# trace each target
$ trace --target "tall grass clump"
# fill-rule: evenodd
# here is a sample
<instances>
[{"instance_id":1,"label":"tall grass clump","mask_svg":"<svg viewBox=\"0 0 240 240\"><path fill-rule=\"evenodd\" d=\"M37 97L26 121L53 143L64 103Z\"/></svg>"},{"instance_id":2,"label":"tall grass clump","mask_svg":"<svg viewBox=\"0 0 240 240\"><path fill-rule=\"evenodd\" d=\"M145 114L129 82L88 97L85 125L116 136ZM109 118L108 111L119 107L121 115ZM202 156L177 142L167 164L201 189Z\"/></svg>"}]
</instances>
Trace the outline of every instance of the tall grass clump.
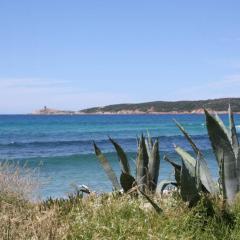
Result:
<instances>
[{"instance_id":1,"label":"tall grass clump","mask_svg":"<svg viewBox=\"0 0 240 240\"><path fill-rule=\"evenodd\" d=\"M38 191L39 184L37 171L29 168L26 165L22 166L21 164L10 162L1 162L0 165L0 239L8 240L23 239L21 240L30 239L63 239L67 231L68 225L65 220L65 215L62 210L64 208L52 203L51 208L46 208L45 204L39 200L37 193Z\"/></svg>"},{"instance_id":2,"label":"tall grass clump","mask_svg":"<svg viewBox=\"0 0 240 240\"><path fill-rule=\"evenodd\" d=\"M27 165L22 166L18 163L16 163L8 161L3 161L5 162L0 162L0 197L9 196L16 197L17 199L28 200L32 199L36 200L39 184L37 177L37 171L31 169L27 167Z\"/></svg>"}]
</instances>

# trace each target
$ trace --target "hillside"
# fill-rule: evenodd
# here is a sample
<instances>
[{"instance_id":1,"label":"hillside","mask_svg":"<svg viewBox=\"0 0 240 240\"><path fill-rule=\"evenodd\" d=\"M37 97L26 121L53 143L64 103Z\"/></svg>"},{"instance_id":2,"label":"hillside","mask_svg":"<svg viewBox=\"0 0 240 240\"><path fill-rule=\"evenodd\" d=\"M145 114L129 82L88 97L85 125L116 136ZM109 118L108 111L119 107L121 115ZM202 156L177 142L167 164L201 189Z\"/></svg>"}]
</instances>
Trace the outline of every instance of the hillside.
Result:
<instances>
[{"instance_id":1,"label":"hillside","mask_svg":"<svg viewBox=\"0 0 240 240\"><path fill-rule=\"evenodd\" d=\"M186 113L201 113L203 108L205 108L219 112L225 112L228 108L230 102L232 108L234 112L240 112L240 98L222 98L220 99L201 100L195 101L159 101L142 103L134 104L122 104L110 105L103 107L98 107L81 110L80 112L84 113L93 114L107 113L112 114L116 113L120 114L120 113L124 114L133 113L179 113L177 112Z\"/></svg>"}]
</instances>

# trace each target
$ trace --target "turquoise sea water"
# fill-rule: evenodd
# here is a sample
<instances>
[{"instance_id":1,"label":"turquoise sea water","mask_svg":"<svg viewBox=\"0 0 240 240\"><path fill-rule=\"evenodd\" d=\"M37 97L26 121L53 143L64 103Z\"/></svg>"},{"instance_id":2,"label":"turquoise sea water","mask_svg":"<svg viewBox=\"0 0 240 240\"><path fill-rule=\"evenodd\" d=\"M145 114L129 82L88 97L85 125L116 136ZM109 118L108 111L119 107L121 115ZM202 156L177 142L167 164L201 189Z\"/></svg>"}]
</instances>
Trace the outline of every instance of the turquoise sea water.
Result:
<instances>
[{"instance_id":1,"label":"turquoise sea water","mask_svg":"<svg viewBox=\"0 0 240 240\"><path fill-rule=\"evenodd\" d=\"M126 150L131 160L132 166L134 166L136 146L136 136L147 131L154 137L160 137L160 148L161 158L165 153L178 161L179 159L174 152L173 144L181 146L190 151L191 149L187 142L176 127L172 119L174 118L180 122L190 134L205 154L208 163L213 175L217 177L217 169L215 160L211 149L206 130L204 115L91 115L69 116L42 116L20 115L0 115L0 161L9 160L15 161L23 164L27 161L27 166L34 169L37 168L39 172L39 179L41 183L40 193L43 198L51 196L54 197L61 197L72 191L72 184L78 185L83 184L87 185L92 189L98 192L107 191L111 191L111 185L93 153L92 141L95 140L109 159L113 168L119 173L119 167L117 158L113 148L108 140L108 136L110 136L120 143ZM160 179L172 178L172 171L170 166L162 160L160 172ZM240 124L240 116L236 116L236 125ZM227 116L221 115L225 122L227 121Z\"/></svg>"}]
</instances>

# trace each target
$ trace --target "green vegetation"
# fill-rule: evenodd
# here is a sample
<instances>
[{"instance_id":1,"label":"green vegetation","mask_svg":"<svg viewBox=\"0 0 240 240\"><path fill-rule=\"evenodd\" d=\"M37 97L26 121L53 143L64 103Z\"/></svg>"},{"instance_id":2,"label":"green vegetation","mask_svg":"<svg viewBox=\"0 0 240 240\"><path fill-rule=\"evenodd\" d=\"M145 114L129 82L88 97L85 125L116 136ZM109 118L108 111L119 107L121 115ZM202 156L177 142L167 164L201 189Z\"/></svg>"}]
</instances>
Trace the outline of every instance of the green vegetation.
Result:
<instances>
[{"instance_id":1,"label":"green vegetation","mask_svg":"<svg viewBox=\"0 0 240 240\"><path fill-rule=\"evenodd\" d=\"M166 156L163 158L174 167L176 182L163 180L158 186L158 193L162 193L165 188L170 184L176 186L183 201L188 202L190 207L196 205L199 200L202 193L207 193L213 196L221 196L224 202L226 201L231 205L240 189L240 172L239 168L240 164L240 157L239 144L232 111L229 104L229 127L226 127L217 114L214 118L207 110L205 110L207 130L217 161L219 168L219 182L215 184L212 178L205 159L199 148L193 141L190 136L180 124L176 122L177 126L184 135L190 144L196 156L192 156L182 148L175 146L175 150L182 160L182 165L179 165ZM142 193L155 209L159 212L160 208L146 193L154 194L156 190L160 163L158 147L158 139L154 144L150 136L147 140L142 136L140 140L138 138L138 151L136 163L136 168L137 178L136 180L130 175L128 161L123 150L117 143L110 139L115 147L122 166L122 173L120 179L125 181L121 181L124 192L132 192L132 190ZM112 180L118 181L108 161L94 143L95 152L103 167L113 184L116 190L120 190L120 186L115 187L115 182ZM125 164L127 167L127 174L125 171ZM114 176L113 180L110 176ZM156 181L152 180L156 177ZM125 185L129 186L127 189ZM154 187L151 187L152 183Z\"/></svg>"},{"instance_id":2,"label":"green vegetation","mask_svg":"<svg viewBox=\"0 0 240 240\"><path fill-rule=\"evenodd\" d=\"M122 188L126 193L136 186L141 191L151 193L155 193L158 181L159 170L160 164L159 145L158 138L154 143L151 137L146 138L142 135L140 139L138 139L138 146L136 164L136 178L134 178L131 172L129 162L126 154L120 145L110 138L111 142L115 148L118 156L121 168L121 173L120 180L121 188L117 180L117 178L110 165L108 160L102 153L95 143L94 144L95 153L103 167L107 175L112 183L114 189L119 190Z\"/></svg>"},{"instance_id":3,"label":"green vegetation","mask_svg":"<svg viewBox=\"0 0 240 240\"><path fill-rule=\"evenodd\" d=\"M98 107L86 109L80 111L86 113L109 112L116 113L120 111L138 111L146 113L151 112L174 112L172 111L181 112L191 112L195 110L198 110L203 108L210 109L217 111L225 111L230 103L234 112L240 112L240 98L223 98L219 99L206 100L192 101L177 101L173 102L167 101L159 101L143 103L133 104L122 104L110 105L103 107Z\"/></svg>"},{"instance_id":4,"label":"green vegetation","mask_svg":"<svg viewBox=\"0 0 240 240\"><path fill-rule=\"evenodd\" d=\"M203 196L195 207L189 209L186 204L182 202L177 193L172 196L163 198L155 197L155 202L162 206L163 212L159 215L151 208L143 198L136 198L129 195L116 196L115 194L97 196L93 194L83 198L79 195L66 199L50 200L39 203L34 203L1 193L0 202L0 239L85 239L147 239L240 239L240 199L228 209L223 208L223 204L221 200L216 198L207 198Z\"/></svg>"},{"instance_id":5,"label":"green vegetation","mask_svg":"<svg viewBox=\"0 0 240 240\"><path fill-rule=\"evenodd\" d=\"M34 202L28 200L29 194L36 185L31 182L32 173L26 169L20 171L17 166L5 164L0 165L0 239L240 239L240 174L239 170L240 158L239 144L232 111L229 106L229 127L226 127L218 116L212 116L205 110L207 130L219 168L219 181L214 183L203 154L191 137L180 124L176 122L178 127L192 147L194 155L191 155L182 148L175 146L175 150L182 160L181 166L167 156L163 159L172 165L175 173L175 181L162 181L157 186L160 163L160 159L158 139L154 141L151 137L146 138L142 135L137 141L138 145L136 164L136 177L132 173L127 156L121 146L110 137L110 141L115 148L119 161L121 169L120 184L106 157L94 142L95 152L106 173L113 185L114 192L98 195L86 189L78 189L66 199L48 199L44 201ZM175 186L169 191L163 192L169 184Z\"/></svg>"}]
</instances>

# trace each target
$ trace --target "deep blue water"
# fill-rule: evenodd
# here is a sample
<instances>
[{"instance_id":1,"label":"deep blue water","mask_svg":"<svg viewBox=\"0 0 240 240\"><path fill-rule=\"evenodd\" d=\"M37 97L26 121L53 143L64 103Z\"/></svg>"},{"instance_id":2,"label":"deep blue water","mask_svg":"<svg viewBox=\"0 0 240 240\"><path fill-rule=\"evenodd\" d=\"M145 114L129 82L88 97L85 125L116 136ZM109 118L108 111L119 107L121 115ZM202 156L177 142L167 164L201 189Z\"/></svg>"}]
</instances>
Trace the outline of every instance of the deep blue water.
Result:
<instances>
[{"instance_id":1,"label":"deep blue water","mask_svg":"<svg viewBox=\"0 0 240 240\"><path fill-rule=\"evenodd\" d=\"M173 144L178 145L188 150L192 150L189 145L175 125L173 118L179 121L192 136L196 142L205 154L209 166L214 176L216 176L217 172L216 162L211 149L206 130L204 115L90 115L68 116L43 116L21 115L0 115L0 160L10 160L22 163L27 162L28 167L39 169L39 178L42 185L40 191L43 198L50 196L56 197L63 196L72 191L72 184L84 184L96 191L111 191L111 185L93 153L92 141L95 140L96 142L106 154L115 170L119 173L119 167L117 158L113 148L108 140L108 136L110 136L119 142L127 152L133 166L134 166L136 146L136 137L142 133L149 132L151 136L160 138L160 148L161 158L164 154L168 154L178 161L178 158L174 152ZM160 179L171 178L172 174L171 167L162 160L160 172ZM235 116L237 127L240 123L240 116ZM227 116L223 115L221 116L227 123Z\"/></svg>"}]
</instances>

